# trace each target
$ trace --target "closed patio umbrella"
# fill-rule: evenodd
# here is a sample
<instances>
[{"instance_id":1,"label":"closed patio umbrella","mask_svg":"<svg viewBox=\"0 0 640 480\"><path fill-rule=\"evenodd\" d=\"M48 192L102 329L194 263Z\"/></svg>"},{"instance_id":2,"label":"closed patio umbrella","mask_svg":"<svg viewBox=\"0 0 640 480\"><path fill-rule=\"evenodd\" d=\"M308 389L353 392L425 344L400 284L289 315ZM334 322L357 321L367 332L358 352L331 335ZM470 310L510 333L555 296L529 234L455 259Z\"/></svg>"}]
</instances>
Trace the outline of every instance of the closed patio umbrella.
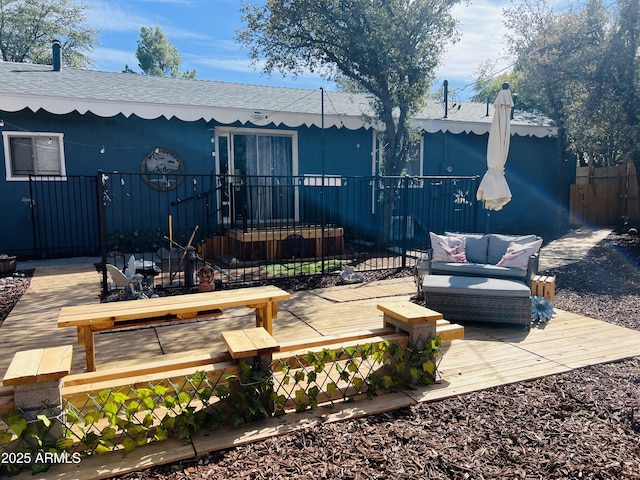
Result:
<instances>
[{"instance_id":1,"label":"closed patio umbrella","mask_svg":"<svg viewBox=\"0 0 640 480\"><path fill-rule=\"evenodd\" d=\"M487 171L482 179L477 192L477 201L483 201L484 209L498 211L511 200L512 195L504 175L504 168L508 154L510 142L510 115L513 102L509 86L506 82L495 99L494 106L494 115L490 129L487 150Z\"/></svg>"}]
</instances>

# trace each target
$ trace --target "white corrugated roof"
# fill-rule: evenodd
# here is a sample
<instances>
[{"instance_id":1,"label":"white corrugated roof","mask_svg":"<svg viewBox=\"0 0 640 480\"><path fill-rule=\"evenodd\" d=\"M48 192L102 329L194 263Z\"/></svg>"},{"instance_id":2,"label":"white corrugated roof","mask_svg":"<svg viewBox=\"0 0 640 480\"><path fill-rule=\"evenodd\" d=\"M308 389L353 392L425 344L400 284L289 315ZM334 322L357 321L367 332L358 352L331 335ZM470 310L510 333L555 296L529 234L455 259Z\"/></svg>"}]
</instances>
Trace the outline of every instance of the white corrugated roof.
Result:
<instances>
[{"instance_id":1,"label":"white corrugated roof","mask_svg":"<svg viewBox=\"0 0 640 480\"><path fill-rule=\"evenodd\" d=\"M212 120L225 124L249 122L256 125L322 126L322 113L321 90L302 89L189 79L159 77L63 67L60 71L54 71L51 66L6 62L0 62L0 110L12 112L27 108L35 112L40 108L57 115L77 111L82 114L89 112L102 117L110 117L121 114L127 117L133 115L146 119L164 117L168 119L174 117L185 121ZM449 111L444 119L444 105L431 99L414 120L426 132L447 131L454 133L471 132L478 134L488 133L492 116L486 116L486 105L464 102ZM353 129L373 127L367 120L373 113L367 95L336 92L324 90L324 126ZM548 136L556 134L555 126L543 117L516 113L512 126L512 133L520 135Z\"/></svg>"}]
</instances>

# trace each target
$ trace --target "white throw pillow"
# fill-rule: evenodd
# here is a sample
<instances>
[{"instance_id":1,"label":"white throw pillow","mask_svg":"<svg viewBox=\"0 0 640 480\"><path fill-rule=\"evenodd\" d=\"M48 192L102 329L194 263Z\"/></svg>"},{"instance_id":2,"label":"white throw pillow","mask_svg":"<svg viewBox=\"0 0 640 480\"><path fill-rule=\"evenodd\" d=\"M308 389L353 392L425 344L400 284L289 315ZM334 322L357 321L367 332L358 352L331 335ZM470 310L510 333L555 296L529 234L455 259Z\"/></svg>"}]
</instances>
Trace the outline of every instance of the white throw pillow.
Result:
<instances>
[{"instance_id":1,"label":"white throw pillow","mask_svg":"<svg viewBox=\"0 0 640 480\"><path fill-rule=\"evenodd\" d=\"M515 268L526 270L528 266L529 257L535 254L540 249L542 242L542 238L533 242L524 244L520 244L513 242L510 243L505 253L501 259L496 266Z\"/></svg>"},{"instance_id":2,"label":"white throw pillow","mask_svg":"<svg viewBox=\"0 0 640 480\"><path fill-rule=\"evenodd\" d=\"M465 248L465 236L440 236L430 231L430 236L433 253L432 261L439 262L444 262L467 263Z\"/></svg>"}]
</instances>

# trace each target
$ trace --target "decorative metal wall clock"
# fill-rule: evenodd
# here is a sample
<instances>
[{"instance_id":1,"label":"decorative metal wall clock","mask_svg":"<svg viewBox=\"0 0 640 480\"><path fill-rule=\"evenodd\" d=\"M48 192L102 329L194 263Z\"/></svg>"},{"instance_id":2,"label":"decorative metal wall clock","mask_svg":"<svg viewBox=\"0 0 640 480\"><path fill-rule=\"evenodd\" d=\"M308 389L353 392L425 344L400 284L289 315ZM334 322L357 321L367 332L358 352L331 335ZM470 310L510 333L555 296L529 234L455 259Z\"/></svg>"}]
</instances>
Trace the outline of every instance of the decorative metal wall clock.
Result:
<instances>
[{"instance_id":1,"label":"decorative metal wall clock","mask_svg":"<svg viewBox=\"0 0 640 480\"><path fill-rule=\"evenodd\" d=\"M161 191L169 191L175 189L184 179L185 168L182 159L174 152L165 148L155 148L143 157L141 164L141 172L145 181L151 188Z\"/></svg>"}]
</instances>

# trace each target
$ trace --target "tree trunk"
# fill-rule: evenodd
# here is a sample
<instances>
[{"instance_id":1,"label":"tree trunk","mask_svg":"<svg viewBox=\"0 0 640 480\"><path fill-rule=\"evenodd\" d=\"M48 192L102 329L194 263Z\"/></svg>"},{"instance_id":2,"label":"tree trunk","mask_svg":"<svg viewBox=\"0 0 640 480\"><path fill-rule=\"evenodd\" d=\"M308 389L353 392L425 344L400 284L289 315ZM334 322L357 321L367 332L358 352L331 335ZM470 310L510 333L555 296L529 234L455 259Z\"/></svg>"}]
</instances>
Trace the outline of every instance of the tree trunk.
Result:
<instances>
[{"instance_id":1,"label":"tree trunk","mask_svg":"<svg viewBox=\"0 0 640 480\"><path fill-rule=\"evenodd\" d=\"M409 142L408 117L408 110L401 106L397 123L393 116L393 106L389 100L384 104L385 136L387 146L384 153L384 162L381 171L383 176L396 177L401 175L406 162L405 158ZM392 179L387 179L382 182L383 187L379 200L382 206L382 227L378 234L378 243L382 246L389 244L395 202L399 197L400 182Z\"/></svg>"},{"instance_id":2,"label":"tree trunk","mask_svg":"<svg viewBox=\"0 0 640 480\"><path fill-rule=\"evenodd\" d=\"M385 124L385 146L382 165L380 170L382 177L395 175L395 166L397 154L397 135L396 124L393 117L393 107L390 100L383 103L383 116ZM382 188L378 200L382 212L381 225L377 237L377 242L379 246L384 246L388 244L389 240L390 229L393 213L393 206L396 193L391 181L382 179L380 183Z\"/></svg>"}]
</instances>

